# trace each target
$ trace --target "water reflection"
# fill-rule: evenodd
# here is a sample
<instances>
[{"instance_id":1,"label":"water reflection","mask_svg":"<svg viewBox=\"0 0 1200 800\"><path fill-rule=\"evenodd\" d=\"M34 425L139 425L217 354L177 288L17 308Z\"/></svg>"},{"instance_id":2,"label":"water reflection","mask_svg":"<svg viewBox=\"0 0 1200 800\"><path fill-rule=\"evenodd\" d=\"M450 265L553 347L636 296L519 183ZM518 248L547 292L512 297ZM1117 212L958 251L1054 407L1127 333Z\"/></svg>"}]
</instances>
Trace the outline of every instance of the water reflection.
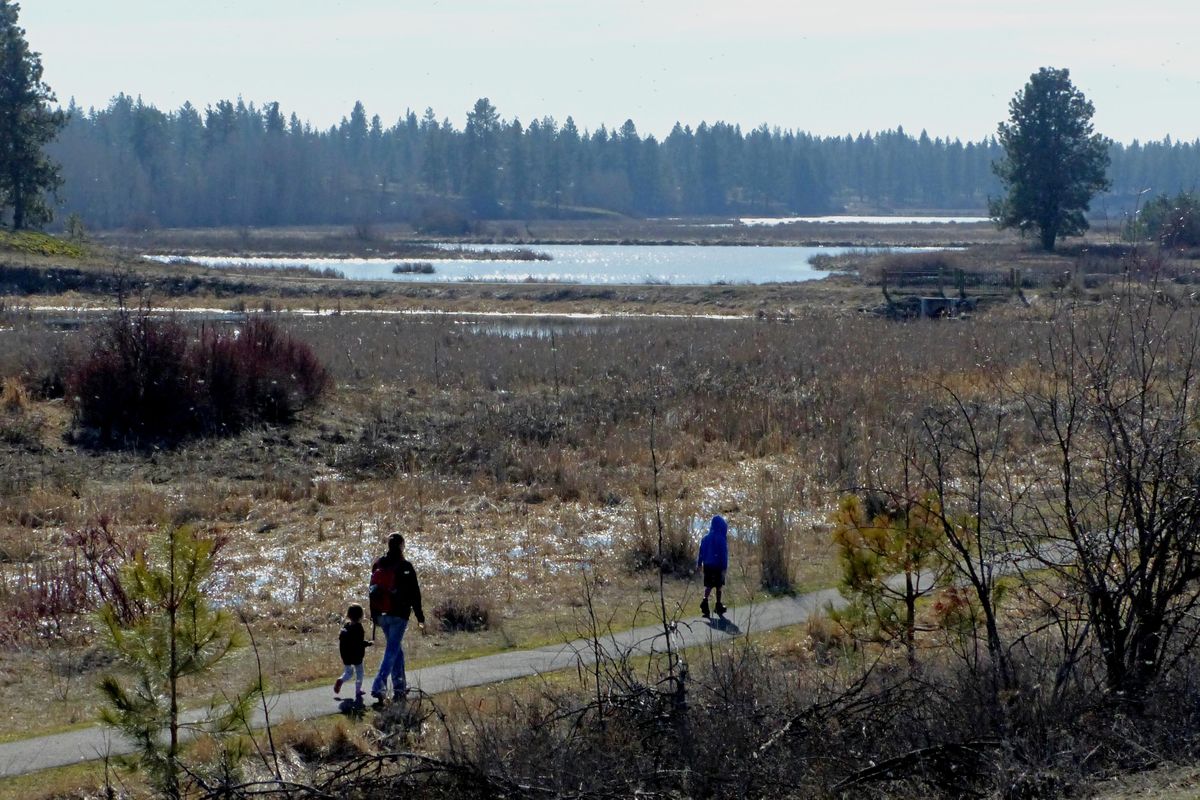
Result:
<instances>
[{"instance_id":1,"label":"water reflection","mask_svg":"<svg viewBox=\"0 0 1200 800\"><path fill-rule=\"evenodd\" d=\"M620 332L624 326L617 324L604 325L594 321L510 320L460 320L455 323L466 327L469 332L478 335L518 339L528 338L540 340L547 340L553 337L559 338L570 335L597 335L601 333L611 334Z\"/></svg>"},{"instance_id":2,"label":"water reflection","mask_svg":"<svg viewBox=\"0 0 1200 800\"><path fill-rule=\"evenodd\" d=\"M749 226L771 226L798 223L841 224L895 225L946 224L973 224L990 223L992 218L980 216L891 216L869 215L828 215L824 216L770 217L742 218L737 222Z\"/></svg>"},{"instance_id":3,"label":"water reflection","mask_svg":"<svg viewBox=\"0 0 1200 800\"><path fill-rule=\"evenodd\" d=\"M166 264L187 261L211 267L244 267L333 269L353 280L379 280L421 282L465 282L601 284L627 285L648 284L703 285L723 283L749 283L798 282L825 278L829 272L812 267L812 259L818 255L836 256L851 250L869 252L870 248L771 246L746 246L536 245L537 251L550 255L551 261L505 260L461 258L434 261L434 274L394 273L392 269L413 259L360 258L193 256L186 257L159 255L145 257Z\"/></svg>"}]
</instances>

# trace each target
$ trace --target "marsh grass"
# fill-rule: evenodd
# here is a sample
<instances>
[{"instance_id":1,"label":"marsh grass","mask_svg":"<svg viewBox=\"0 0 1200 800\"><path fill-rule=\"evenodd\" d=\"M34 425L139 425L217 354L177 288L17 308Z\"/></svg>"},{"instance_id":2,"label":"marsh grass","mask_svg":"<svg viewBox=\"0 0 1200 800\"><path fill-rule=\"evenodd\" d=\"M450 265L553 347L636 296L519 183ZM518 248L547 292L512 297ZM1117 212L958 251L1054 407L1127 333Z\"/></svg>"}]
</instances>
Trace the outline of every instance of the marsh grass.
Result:
<instances>
[{"instance_id":1,"label":"marsh grass","mask_svg":"<svg viewBox=\"0 0 1200 800\"><path fill-rule=\"evenodd\" d=\"M407 263L395 265L392 270L392 274L420 274L425 275L434 274L436 270L431 262L417 262L415 263Z\"/></svg>"},{"instance_id":2,"label":"marsh grass","mask_svg":"<svg viewBox=\"0 0 1200 800\"><path fill-rule=\"evenodd\" d=\"M227 269L234 274L249 275L264 277L302 278L314 278L326 280L345 280L346 276L343 271L333 267L324 267L305 265L282 266L278 267L239 265L234 267L222 268Z\"/></svg>"},{"instance_id":3,"label":"marsh grass","mask_svg":"<svg viewBox=\"0 0 1200 800\"><path fill-rule=\"evenodd\" d=\"M555 341L470 333L448 321L348 314L315 319L277 315L280 325L310 341L337 381L329 405L302 413L292 427L257 425L229 439L198 439L175 451L85 453L59 441L51 458L6 443L0 450L0 546L12 549L8 573L54 583L34 566L62 555L62 531L101 512L111 513L124 534L155 528L162 515L187 518L228 538L228 595L243 603L263 640L265 670L280 689L329 680L334 675L336 630L346 601L361 599L362 570L392 528L410 533L430 608L445 598L468 610L480 594L470 585L481 563L498 566L485 591L494 605L487 630L413 640L413 667L509 648L557 642L580 631L583 573L596 585L598 616L616 628L653 621L660 568L647 445L650 407L656 408L667 555L691 569L693 515L721 510L736 528L783 531L771 548L735 544L731 596L759 598L759 574L787 574L798 589L832 585L839 572L820 513L838 493L888 471L898 423L929 410L945 387L988 411L994 375L1019 375L1049 314L1035 308L975 319L970 325L894 324L819 310L795 315L790 323L656 319L555 331ZM596 747L577 760L595 773L634 765L637 778L667 779L635 744L659 740L664 719L699 727L701 736L668 740L693 747L694 761L722 765L710 786L714 794L751 761L728 757L733 733L761 745L753 730L723 728L721 721L783 724L845 688L822 680L881 655L879 679L906 673L899 661L851 642L828 620L815 619L785 648L786 655L824 673L788 672L710 653L717 670L701 669L695 716L679 717L639 685L633 702L572 739L546 720L580 718L579 694L533 693L513 703L489 700L468 753L514 753L505 774L522 780L585 740ZM903 756L913 739L954 742L990 733L981 687L951 663L929 663L919 686L886 692L843 715L808 716L769 766L776 782L808 797L870 762ZM1178 754L1188 741L1186 710L1198 681L1189 671L1144 727L1127 716L1109 718L1091 695L1052 709L1037 686L1049 674L1031 670L1031 683L1005 701L1018 745L996 757L984 795L1045 796L1038 788L1102 762L1116 769L1130 753ZM36 679L45 656L23 645L0 649L0 702L21 730L45 730L89 709L89 670L81 666L70 704L56 701L54 684ZM54 372L49 341L66 353L93 334L87 329L46 332L38 321L14 316L20 351L0 350L1 374L21 376L31 391L25 416L53 413L35 378ZM1079 735L1079 728L1054 728L1057 720L1112 722L1096 756L1057 744ZM915 773L886 786L897 795L934 796L942 789ZM694 608L695 580L666 581L670 609ZM241 660L217 676L222 685L241 685L253 666ZM388 456L345 468L365 442ZM309 743L306 751L324 759L325 743ZM801 764L825 772L787 772Z\"/></svg>"},{"instance_id":4,"label":"marsh grass","mask_svg":"<svg viewBox=\"0 0 1200 800\"><path fill-rule=\"evenodd\" d=\"M657 512L653 505L635 500L634 519L629 543L627 547L627 557L630 568L635 571L655 570L667 575L685 577L695 572L696 544L693 540L692 528L695 515L689 508L680 503L666 503L661 511L662 528L661 535L661 548Z\"/></svg>"},{"instance_id":5,"label":"marsh grass","mask_svg":"<svg viewBox=\"0 0 1200 800\"><path fill-rule=\"evenodd\" d=\"M29 394L21 377L11 376L0 381L0 411L12 415L20 414L28 409L30 404Z\"/></svg>"},{"instance_id":6,"label":"marsh grass","mask_svg":"<svg viewBox=\"0 0 1200 800\"><path fill-rule=\"evenodd\" d=\"M880 446L878 420L914 413L931 395L930 373L979 373L978 340L995 344L1001 363L1024 363L1029 340L1026 320L981 319L971 327L897 326L830 313L804 312L787 324L751 320L625 319L573 328L559 321L553 339L480 334L448 319L352 314L319 317L271 316L284 332L309 342L336 385L323 405L303 411L291 426L255 425L230 438L197 438L173 450L88 452L60 443L49 457L34 457L10 444L0 448L0 521L18 538L46 543L50 555L63 530L106 514L122 532L152 531L166 520L186 521L227 539L224 592L243 603L264 643L269 678L280 688L331 679L338 622L347 602L361 601L362 574L389 530L403 529L421 549L416 561L429 609L458 594L477 563L498 567L485 593L492 605L485 631L414 639L413 667L513 647L552 643L577 634L582 572L594 575L604 616L619 627L651 623L657 584L652 571L664 567L682 578L666 582L671 606L694 610L698 582L688 577L695 557L694 515L726 512L734 527L751 530L758 511L758 474L767 464L793 494L776 505L815 514L839 487L859 481ZM96 329L47 331L40 318L19 316L4 335L22 343L19 353L0 349L5 374L28 378L57 370L54 353L82 352ZM794 586L807 590L835 582L837 566L817 521L805 515L789 529ZM61 722L24 654L10 653L14 683L0 688L0 700L31 731ZM659 407L660 488L664 502L665 559L659 560L647 441L651 400ZM759 598L759 551L736 544L730 597ZM236 658L218 679L240 686L250 665ZM31 391L29 414L50 414L56 403ZM463 590L461 606L469 609L476 593Z\"/></svg>"},{"instance_id":7,"label":"marsh grass","mask_svg":"<svg viewBox=\"0 0 1200 800\"><path fill-rule=\"evenodd\" d=\"M450 633L461 632L469 633L486 630L491 626L495 612L496 599L486 580L478 578L469 578L445 587L431 613L442 631Z\"/></svg>"},{"instance_id":8,"label":"marsh grass","mask_svg":"<svg viewBox=\"0 0 1200 800\"><path fill-rule=\"evenodd\" d=\"M41 450L43 445L42 440L46 420L40 415L19 411L15 412L11 411L6 412L0 411L0 441L31 451Z\"/></svg>"},{"instance_id":9,"label":"marsh grass","mask_svg":"<svg viewBox=\"0 0 1200 800\"><path fill-rule=\"evenodd\" d=\"M791 593L794 589L793 568L793 544L794 536L789 515L794 507L792 493L779 485L777 479L764 469L759 481L759 502L757 518L758 526L757 534L760 565L760 583L765 590L773 594Z\"/></svg>"}]
</instances>

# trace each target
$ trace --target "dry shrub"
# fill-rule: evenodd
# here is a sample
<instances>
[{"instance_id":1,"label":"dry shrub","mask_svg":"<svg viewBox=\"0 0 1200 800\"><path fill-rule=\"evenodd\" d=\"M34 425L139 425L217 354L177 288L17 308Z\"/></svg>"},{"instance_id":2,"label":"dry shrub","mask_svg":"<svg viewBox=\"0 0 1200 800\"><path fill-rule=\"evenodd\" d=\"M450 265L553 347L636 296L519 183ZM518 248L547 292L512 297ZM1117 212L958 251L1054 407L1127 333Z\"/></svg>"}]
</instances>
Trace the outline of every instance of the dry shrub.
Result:
<instances>
[{"instance_id":1,"label":"dry shrub","mask_svg":"<svg viewBox=\"0 0 1200 800\"><path fill-rule=\"evenodd\" d=\"M0 506L0 521L31 529L36 529L67 524L74 514L77 499L71 495L69 490L53 488L31 488L21 494L18 502L7 502Z\"/></svg>"},{"instance_id":2,"label":"dry shrub","mask_svg":"<svg viewBox=\"0 0 1200 800\"><path fill-rule=\"evenodd\" d=\"M313 490L311 481L298 476L276 476L272 470L267 470L262 479L251 486L251 496L257 500L273 500L285 503L294 503L304 499L308 499Z\"/></svg>"},{"instance_id":3,"label":"dry shrub","mask_svg":"<svg viewBox=\"0 0 1200 800\"><path fill-rule=\"evenodd\" d=\"M329 386L329 376L309 346L282 332L274 322L264 317L252 317L238 333L231 335L222 329L206 328L192 354L194 372L207 386L210 428L237 430L254 421L288 422L304 407L315 402Z\"/></svg>"},{"instance_id":4,"label":"dry shrub","mask_svg":"<svg viewBox=\"0 0 1200 800\"><path fill-rule=\"evenodd\" d=\"M0 442L30 449L39 449L41 445L41 435L45 425L45 419L40 415L30 413L31 405L29 393L23 381L18 377L9 377L0 382Z\"/></svg>"},{"instance_id":5,"label":"dry shrub","mask_svg":"<svg viewBox=\"0 0 1200 800\"><path fill-rule=\"evenodd\" d=\"M530 693L499 696L487 713L469 714L451 735L451 746L438 756L448 768L443 772L409 770L400 785L424 797L505 796L507 787L522 787L519 796L574 797L583 785L587 797L763 797L785 791L783 796L815 797L842 775L863 754L860 731L887 717L887 709L865 697L854 698L834 683L796 686L796 676L753 647L722 649L699 661L680 691L671 691L660 676L633 666L627 656L608 656L598 674L599 685L573 691L545 685ZM835 722L828 719L850 706L854 710Z\"/></svg>"},{"instance_id":6,"label":"dry shrub","mask_svg":"<svg viewBox=\"0 0 1200 800\"><path fill-rule=\"evenodd\" d=\"M28 531L18 528L5 527L0 527L0 564L21 563L34 561L39 558L37 542L30 536Z\"/></svg>"},{"instance_id":7,"label":"dry shrub","mask_svg":"<svg viewBox=\"0 0 1200 800\"><path fill-rule=\"evenodd\" d=\"M930 664L922 677L883 666L868 670L853 666L855 659L834 658L823 668L787 669L767 653L748 647L723 650L697 663L685 687L687 702L654 687L653 676L640 677L622 661L606 661L599 686L577 694L542 688L535 698L513 696L493 712L470 719L447 754L458 783L430 796L489 796L514 785L533 789L521 796L564 796L585 785L591 797L619 796L758 797L781 793L787 797L1051 797L1075 794L1089 773L1102 776L1118 764L1129 770L1186 750L1193 740L1179 734L1181 722L1194 731L1197 715L1177 699L1143 718L1109 708L1083 692L1051 706L1035 686L1012 697L1002 715L987 704L986 677L953 660Z\"/></svg>"},{"instance_id":8,"label":"dry shrub","mask_svg":"<svg viewBox=\"0 0 1200 800\"><path fill-rule=\"evenodd\" d=\"M350 728L343 721L339 720L328 734L325 755L330 761L344 761L365 754L369 749L358 728Z\"/></svg>"},{"instance_id":9,"label":"dry shrub","mask_svg":"<svg viewBox=\"0 0 1200 800\"><path fill-rule=\"evenodd\" d=\"M58 638L64 636L66 619L94 607L90 600L86 577L77 559L70 557L23 564L11 570L0 571L0 645L33 639L42 636Z\"/></svg>"},{"instance_id":10,"label":"dry shrub","mask_svg":"<svg viewBox=\"0 0 1200 800\"><path fill-rule=\"evenodd\" d=\"M764 470L759 482L758 537L762 587L770 592L778 594L791 592L793 588L791 564L793 538L788 512L790 493L776 485L770 474Z\"/></svg>"},{"instance_id":11,"label":"dry shrub","mask_svg":"<svg viewBox=\"0 0 1200 800\"><path fill-rule=\"evenodd\" d=\"M432 615L441 630L448 632L475 632L489 629L494 613L493 603L482 582L473 581L450 587L441 600L432 610Z\"/></svg>"},{"instance_id":12,"label":"dry shrub","mask_svg":"<svg viewBox=\"0 0 1200 800\"><path fill-rule=\"evenodd\" d=\"M858 649L859 641L836 614L818 612L811 615L802 626L805 632L805 643L819 663L832 663L845 655Z\"/></svg>"},{"instance_id":13,"label":"dry shrub","mask_svg":"<svg viewBox=\"0 0 1200 800\"><path fill-rule=\"evenodd\" d=\"M44 417L36 413L0 413L0 442L33 451L37 451L43 448L42 437L46 424Z\"/></svg>"},{"instance_id":14,"label":"dry shrub","mask_svg":"<svg viewBox=\"0 0 1200 800\"><path fill-rule=\"evenodd\" d=\"M645 508L635 499L634 526L626 558L633 571L657 570L665 574L685 577L694 573L696 560L696 545L693 541L692 526L695 516L678 504L664 504L661 510L662 532L660 549L658 515L653 508Z\"/></svg>"},{"instance_id":15,"label":"dry shrub","mask_svg":"<svg viewBox=\"0 0 1200 800\"><path fill-rule=\"evenodd\" d=\"M394 750L419 742L427 722L436 712L419 694L410 694L406 701L389 703L381 712L375 715L371 723Z\"/></svg>"},{"instance_id":16,"label":"dry shrub","mask_svg":"<svg viewBox=\"0 0 1200 800\"><path fill-rule=\"evenodd\" d=\"M95 505L98 511L98 516L107 520L112 524L129 525L141 524L153 525L162 523L167 515L167 510L173 499L170 493L163 488L148 483L131 481L121 486L103 490L103 494L98 495Z\"/></svg>"},{"instance_id":17,"label":"dry shrub","mask_svg":"<svg viewBox=\"0 0 1200 800\"><path fill-rule=\"evenodd\" d=\"M555 680L490 690L484 699L453 698L445 707L424 696L388 706L372 719L380 738L372 750L349 741L339 762L334 742L349 735L323 737L280 725L275 742L295 754L286 786L256 780L222 796L231 798L338 797L631 797L1020 797L1091 796L1090 783L1178 759L1193 758L1200 721L1200 666L1194 656L1132 714L1128 703L1105 697L1085 680L1051 692L1063 653L1052 644L1043 652L1034 645L1020 664L1022 683L998 704L987 666L947 651L915 671L855 653L797 666L743 640L707 651L683 677L627 652L606 651L597 670L581 670L579 684ZM839 636L824 617L813 617L808 629L832 650ZM1076 655L1090 661L1100 654L1087 651Z\"/></svg>"},{"instance_id":18,"label":"dry shrub","mask_svg":"<svg viewBox=\"0 0 1200 800\"><path fill-rule=\"evenodd\" d=\"M547 446L532 444L509 453L511 463L507 465L506 476L509 480L530 486L529 497L543 500L552 495L565 502L573 502L581 499L613 505L617 494L601 472L586 462L582 453L577 448L568 448L552 442Z\"/></svg>"},{"instance_id":19,"label":"dry shrub","mask_svg":"<svg viewBox=\"0 0 1200 800\"><path fill-rule=\"evenodd\" d=\"M187 371L187 333L177 322L154 319L147 312L134 315L122 313L114 317L104 329L91 352L71 375L69 394L73 396L78 424L94 431L101 442L107 444L136 443L186 436L195 425L196 388Z\"/></svg>"},{"instance_id":20,"label":"dry shrub","mask_svg":"<svg viewBox=\"0 0 1200 800\"><path fill-rule=\"evenodd\" d=\"M291 751L302 763L321 763L327 746L326 736L310 722L295 720L285 720L274 725L272 729L272 737L275 747L281 752Z\"/></svg>"},{"instance_id":21,"label":"dry shrub","mask_svg":"<svg viewBox=\"0 0 1200 800\"><path fill-rule=\"evenodd\" d=\"M27 410L30 405L30 398L23 381L18 377L5 377L0 386L0 409L11 414L18 414Z\"/></svg>"},{"instance_id":22,"label":"dry shrub","mask_svg":"<svg viewBox=\"0 0 1200 800\"><path fill-rule=\"evenodd\" d=\"M333 502L333 486L334 482L331 480L315 480L313 483L313 498L318 504L325 505L331 505Z\"/></svg>"}]
</instances>

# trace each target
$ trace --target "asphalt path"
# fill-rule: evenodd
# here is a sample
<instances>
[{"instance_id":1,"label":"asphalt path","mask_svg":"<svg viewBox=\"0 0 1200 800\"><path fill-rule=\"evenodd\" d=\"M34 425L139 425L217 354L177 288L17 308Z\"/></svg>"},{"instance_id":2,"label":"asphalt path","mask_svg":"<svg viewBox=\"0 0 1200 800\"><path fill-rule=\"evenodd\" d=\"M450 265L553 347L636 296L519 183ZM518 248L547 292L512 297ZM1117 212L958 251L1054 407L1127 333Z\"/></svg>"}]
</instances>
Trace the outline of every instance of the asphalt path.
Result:
<instances>
[{"instance_id":1,"label":"asphalt path","mask_svg":"<svg viewBox=\"0 0 1200 800\"><path fill-rule=\"evenodd\" d=\"M595 664L598 650L601 658L637 657L665 652L668 637L661 624L623 631L604 633L595 639L584 638L535 649L509 651L410 671L407 676L410 686L431 695ZM835 588L733 608L727 613L725 622L697 617L679 620L671 629L671 645L678 649L703 647L751 632L760 632L805 622L816 610L845 606L845 601ZM99 726L19 740L0 744L0 778L127 754L135 747L109 727ZM286 721L311 719L341 712L330 685L270 695L265 713L260 703L250 723L259 728ZM202 721L207 709L182 714L184 724Z\"/></svg>"}]
</instances>

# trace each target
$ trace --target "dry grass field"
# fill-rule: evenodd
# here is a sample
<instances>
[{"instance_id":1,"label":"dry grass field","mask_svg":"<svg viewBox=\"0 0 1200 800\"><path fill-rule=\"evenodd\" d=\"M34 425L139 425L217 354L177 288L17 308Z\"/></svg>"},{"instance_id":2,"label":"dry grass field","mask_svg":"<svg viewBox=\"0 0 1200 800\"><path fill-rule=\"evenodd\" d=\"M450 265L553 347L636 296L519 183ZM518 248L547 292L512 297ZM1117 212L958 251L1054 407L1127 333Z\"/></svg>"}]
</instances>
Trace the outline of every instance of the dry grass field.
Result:
<instances>
[{"instance_id":1,"label":"dry grass field","mask_svg":"<svg viewBox=\"0 0 1200 800\"><path fill-rule=\"evenodd\" d=\"M22 399L2 414L0 535L5 596L18 599L31 583L56 580L41 567L68 558L70 535L104 520L117 538L147 537L164 524L189 522L225 540L218 598L246 607L265 644L271 681L283 687L325 680L337 665L331 645L344 604L362 596L368 566L391 530L406 532L431 608L450 600L474 600L493 609L493 624L483 633L441 635L415 643L415 663L556 640L575 633L585 574L599 582L602 611L623 628L656 596L655 574L632 568L653 549L644 528L652 509L649 426L655 419L661 490L667 520L692 546L709 514L725 513L737 533L732 593L739 603L759 592L754 534L763 504L785 506L795 544L796 586L807 590L838 580L825 519L837 495L869 462L890 417L903 413L944 374L969 383L981 347L1005 340L1019 359L1024 321L1016 310L962 326L904 325L817 310L786 323L749 319L485 320L357 314L311 317L277 314L278 322L312 347L333 372L335 388L323 404L289 428L257 428L233 438L192 441L172 450L96 451L70 443L72 417L65 399L52 396L57 374L86 346L90 327L60 331L27 312L4 315L2 370ZM7 625L1 693L9 736L92 719L95 676L105 665L86 616L67 615L46 632ZM699 585L687 579L668 581L671 597L692 613Z\"/></svg>"},{"instance_id":2,"label":"dry grass field","mask_svg":"<svg viewBox=\"0 0 1200 800\"><path fill-rule=\"evenodd\" d=\"M950 386L963 398L986 398L997 377L1022 371L1064 291L1090 304L1105 299L1105 282L1042 280L1028 289L1026 303L1005 300L966 320L896 323L858 311L879 303L878 259L857 259L853 274L811 285L730 287L373 286L310 278L195 270L188 277L108 253L68 265L24 255L14 265L39 270L68 267L93 276L65 294L42 287L0 307L0 739L94 723L99 705L96 681L113 663L100 645L80 542L104 534L118 548L131 549L168 525L187 523L222 542L212 601L243 611L257 638L264 676L277 690L332 682L337 672L336 633L347 602L363 602L369 567L390 531L403 531L421 579L433 636L409 639L410 667L575 637L589 609L617 629L651 621L657 613L655 499L658 495L668 541L688 559L710 515L724 513L732 527L731 603L762 597L758 529L768 510L781 511L794 591L836 585L841 571L829 533L830 513L843 493L868 484L882 454L896 450L895 433ZM154 300L192 330L242 322L183 310L210 308L263 315L309 346L332 373L331 391L290 425L256 425L231 437L204 437L173 446L101 450L81 440L65 384L105 317L64 308L111 306L113 281L160 288L184 281L177 293L152 291ZM972 226L963 239L991 243L950 256L963 269L999 269L1018 262L1033 275L1115 273L1116 258L1076 249L1045 258ZM254 654L243 650L203 683L185 686L187 701L198 702L216 685L242 684L256 669ZM695 614L700 584L689 572L665 580L671 613ZM470 606L487 612L487 628L472 632L439 630L437 621ZM772 645L783 654L812 648L811 631L790 631ZM647 225L620 238L667 240L681 231ZM1194 304L1189 282L1180 279L1163 294L1171 303ZM227 241L179 234L178 247L222 248ZM581 232L534 230L529 239L567 240ZM888 232L893 244L931 233ZM526 316L470 316L483 309ZM137 239L113 236L124 247L141 247ZM960 230L932 234L943 244ZM228 233L253 244L253 232Z\"/></svg>"}]
</instances>

